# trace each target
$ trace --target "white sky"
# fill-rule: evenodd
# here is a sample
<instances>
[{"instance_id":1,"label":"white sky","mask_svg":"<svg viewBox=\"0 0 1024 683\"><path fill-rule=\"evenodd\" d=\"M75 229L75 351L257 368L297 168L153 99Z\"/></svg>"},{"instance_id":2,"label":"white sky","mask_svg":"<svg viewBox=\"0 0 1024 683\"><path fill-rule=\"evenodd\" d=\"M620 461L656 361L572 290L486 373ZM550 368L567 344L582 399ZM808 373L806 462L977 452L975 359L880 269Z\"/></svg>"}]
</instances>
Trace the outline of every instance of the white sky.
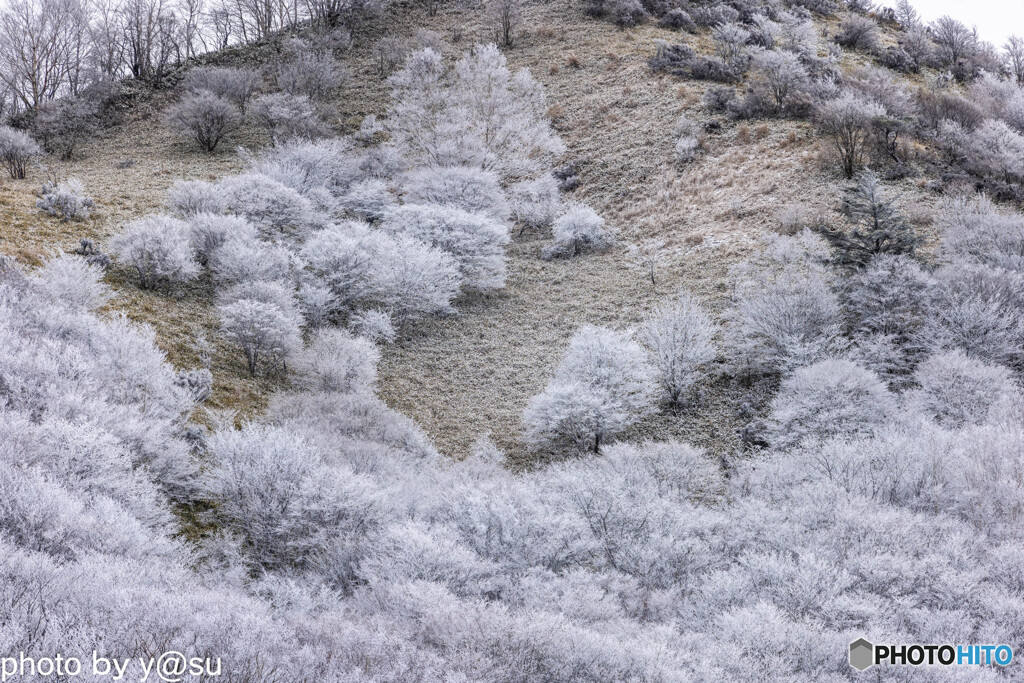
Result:
<instances>
[{"instance_id":1,"label":"white sky","mask_svg":"<svg viewBox=\"0 0 1024 683\"><path fill-rule=\"evenodd\" d=\"M923 20L928 22L947 14L960 21L969 27L976 27L981 38L1001 48L1007 37L1014 34L1024 36L1024 0L910 0L913 5L921 15ZM880 4L894 6L896 0L881 0Z\"/></svg>"}]
</instances>

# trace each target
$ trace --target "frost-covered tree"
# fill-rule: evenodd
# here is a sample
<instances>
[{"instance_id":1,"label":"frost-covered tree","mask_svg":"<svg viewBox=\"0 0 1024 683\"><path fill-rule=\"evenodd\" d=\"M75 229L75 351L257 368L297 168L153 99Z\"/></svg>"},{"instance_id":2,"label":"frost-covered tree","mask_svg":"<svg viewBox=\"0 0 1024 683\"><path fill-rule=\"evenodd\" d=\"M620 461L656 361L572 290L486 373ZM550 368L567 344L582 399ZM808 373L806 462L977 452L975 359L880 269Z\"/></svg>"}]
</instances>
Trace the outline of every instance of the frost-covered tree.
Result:
<instances>
[{"instance_id":1,"label":"frost-covered tree","mask_svg":"<svg viewBox=\"0 0 1024 683\"><path fill-rule=\"evenodd\" d=\"M199 268L192 247L188 225L182 221L168 216L151 215L130 223L110 241L110 248L117 260L136 270L142 288L148 289L156 287L163 282L181 282L191 280L199 274Z\"/></svg>"},{"instance_id":2,"label":"frost-covered tree","mask_svg":"<svg viewBox=\"0 0 1024 683\"><path fill-rule=\"evenodd\" d=\"M308 347L296 356L292 369L297 383L303 387L318 391L346 393L357 391L371 392L377 377L377 364L380 358L380 352L371 340L354 336L343 329L323 329L316 334Z\"/></svg>"},{"instance_id":3,"label":"frost-covered tree","mask_svg":"<svg viewBox=\"0 0 1024 683\"><path fill-rule=\"evenodd\" d=\"M547 120L545 98L541 87L525 69L513 75L508 69L505 58L494 45L479 46L460 60L450 74L446 73L439 54L428 48L410 55L404 67L389 79L392 88L393 108L387 120L392 138L410 161L417 165L438 166L472 166L495 172L504 177L531 174L543 169L544 162L561 153L564 147Z\"/></svg>"},{"instance_id":4,"label":"frost-covered tree","mask_svg":"<svg viewBox=\"0 0 1024 683\"><path fill-rule=\"evenodd\" d=\"M844 359L827 359L799 369L783 381L778 394L773 400L770 420L771 442L775 448L785 448L838 435L852 436L871 432L885 425L895 413L897 403L882 381L871 371Z\"/></svg>"},{"instance_id":5,"label":"frost-covered tree","mask_svg":"<svg viewBox=\"0 0 1024 683\"><path fill-rule=\"evenodd\" d=\"M39 145L26 133L4 125L0 125L0 160L4 165L12 179L25 179L29 162L41 153Z\"/></svg>"},{"instance_id":6,"label":"frost-covered tree","mask_svg":"<svg viewBox=\"0 0 1024 683\"><path fill-rule=\"evenodd\" d=\"M304 96L313 101L325 101L343 85L346 75L343 68L329 51L316 51L294 40L290 59L278 65L275 76L278 87L284 92L293 96Z\"/></svg>"},{"instance_id":7,"label":"frost-covered tree","mask_svg":"<svg viewBox=\"0 0 1024 683\"><path fill-rule=\"evenodd\" d=\"M1019 398L1019 391L1010 373L1006 368L986 364L976 359L970 358L959 349L932 355L920 364L914 375L914 380L918 387L908 393L908 401L912 406L944 427L954 429L959 428L966 424L984 424L995 406Z\"/></svg>"},{"instance_id":8,"label":"frost-covered tree","mask_svg":"<svg viewBox=\"0 0 1024 683\"><path fill-rule=\"evenodd\" d=\"M489 16L496 28L498 37L502 45L509 46L513 44L516 34L522 20L522 0L487 0L485 6Z\"/></svg>"},{"instance_id":9,"label":"frost-covered tree","mask_svg":"<svg viewBox=\"0 0 1024 683\"><path fill-rule=\"evenodd\" d=\"M615 234L607 228L605 220L590 206L578 203L570 205L566 211L555 220L552 231L554 244L544 251L544 255L549 258L572 257L592 252L600 252L609 249L615 242Z\"/></svg>"},{"instance_id":10,"label":"frost-covered tree","mask_svg":"<svg viewBox=\"0 0 1024 683\"><path fill-rule=\"evenodd\" d=\"M329 127L323 122L307 95L295 95L287 93L272 93L256 98L252 106L252 115L256 122L265 129L276 140L288 140L298 138L319 138L329 134Z\"/></svg>"},{"instance_id":11,"label":"frost-covered tree","mask_svg":"<svg viewBox=\"0 0 1024 683\"><path fill-rule=\"evenodd\" d=\"M527 441L538 447L570 445L597 453L601 445L631 425L652 409L656 388L645 351L627 334L593 326L584 326L574 334L553 377L544 391L531 399L524 413Z\"/></svg>"},{"instance_id":12,"label":"frost-covered tree","mask_svg":"<svg viewBox=\"0 0 1024 683\"><path fill-rule=\"evenodd\" d=\"M880 254L913 255L919 240L913 228L900 212L895 202L886 196L876 174L868 169L860 175L856 186L847 191L840 209L854 227L850 232L825 228L821 231L835 249L839 264L862 268L874 257Z\"/></svg>"},{"instance_id":13,"label":"frost-covered tree","mask_svg":"<svg viewBox=\"0 0 1024 683\"><path fill-rule=\"evenodd\" d=\"M219 306L218 310L221 320L221 329L226 338L240 349L250 374L277 372L285 367L286 361L302 348L301 331L296 317L276 304L251 298L239 298Z\"/></svg>"},{"instance_id":14,"label":"frost-covered tree","mask_svg":"<svg viewBox=\"0 0 1024 683\"><path fill-rule=\"evenodd\" d=\"M821 130L829 140L838 156L842 170L847 178L851 178L863 164L873 120L885 114L884 109L877 103L863 98L852 93L846 92L835 99L826 101L817 106L815 116Z\"/></svg>"},{"instance_id":15,"label":"frost-covered tree","mask_svg":"<svg viewBox=\"0 0 1024 683\"><path fill-rule=\"evenodd\" d=\"M257 236L257 230L243 218L209 213L197 213L187 221L193 250L201 264L206 265L210 263L214 256L228 240L255 240Z\"/></svg>"},{"instance_id":16,"label":"frost-covered tree","mask_svg":"<svg viewBox=\"0 0 1024 683\"><path fill-rule=\"evenodd\" d=\"M202 66L188 70L182 86L193 93L209 92L232 103L244 118L249 104L261 86L263 80L258 73L250 69L226 67Z\"/></svg>"},{"instance_id":17,"label":"frost-covered tree","mask_svg":"<svg viewBox=\"0 0 1024 683\"><path fill-rule=\"evenodd\" d=\"M656 372L656 378L662 391L664 400L674 405L680 404L685 393L701 376L701 368L716 357L715 341L716 327L708 314L689 294L681 293L663 305L641 325L637 336L650 354L650 361Z\"/></svg>"},{"instance_id":18,"label":"frost-covered tree","mask_svg":"<svg viewBox=\"0 0 1024 683\"><path fill-rule=\"evenodd\" d=\"M508 226L485 215L469 213L456 208L441 206L406 204L386 213L381 224L381 229L392 234L404 234L438 248L454 257L459 264L463 285L468 288L482 290L504 287L506 270L504 246L509 242Z\"/></svg>"},{"instance_id":19,"label":"frost-covered tree","mask_svg":"<svg viewBox=\"0 0 1024 683\"><path fill-rule=\"evenodd\" d=\"M831 288L828 276L820 264L826 248L819 240L806 233L797 240L809 240L813 252L805 252L802 245L793 247L780 239L776 245L772 263L765 267L744 267L738 276L733 295L733 305L724 314L726 322L725 345L735 366L743 372L756 373L784 373L796 368L838 354L844 347L841 310L838 299Z\"/></svg>"},{"instance_id":20,"label":"frost-covered tree","mask_svg":"<svg viewBox=\"0 0 1024 683\"><path fill-rule=\"evenodd\" d=\"M165 116L167 126L184 137L193 138L205 152L213 152L224 137L238 128L241 122L241 116L236 106L226 99L207 91L202 91L196 94L188 95L168 110Z\"/></svg>"}]
</instances>

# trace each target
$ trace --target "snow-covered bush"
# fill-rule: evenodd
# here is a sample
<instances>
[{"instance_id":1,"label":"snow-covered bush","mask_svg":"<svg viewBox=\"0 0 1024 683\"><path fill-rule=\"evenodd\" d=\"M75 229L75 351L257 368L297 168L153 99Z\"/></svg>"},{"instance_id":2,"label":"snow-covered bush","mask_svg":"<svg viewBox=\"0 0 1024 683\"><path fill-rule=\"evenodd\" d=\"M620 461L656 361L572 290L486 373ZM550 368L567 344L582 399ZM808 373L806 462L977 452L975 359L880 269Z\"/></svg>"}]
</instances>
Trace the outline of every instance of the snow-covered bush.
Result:
<instances>
[{"instance_id":1,"label":"snow-covered bush","mask_svg":"<svg viewBox=\"0 0 1024 683\"><path fill-rule=\"evenodd\" d=\"M312 234L303 247L301 255L311 272L334 293L337 309L341 311L376 305L391 309L396 317L402 322L418 316L448 312L461 284L457 262L448 254L406 235L391 236L381 231L373 231L363 224L349 223L341 226L331 226Z\"/></svg>"},{"instance_id":2,"label":"snow-covered bush","mask_svg":"<svg viewBox=\"0 0 1024 683\"><path fill-rule=\"evenodd\" d=\"M242 537L245 556L255 570L307 569L328 556L334 542L354 541L374 524L375 508L383 503L370 481L339 467L324 467L314 449L288 431L251 425L239 430L222 431L212 436L209 447L214 465L207 480L210 492L219 502L217 513L228 529Z\"/></svg>"},{"instance_id":3,"label":"snow-covered bush","mask_svg":"<svg viewBox=\"0 0 1024 683\"><path fill-rule=\"evenodd\" d=\"M785 448L838 435L851 436L869 433L887 424L896 411L895 399L874 373L850 361L841 359L827 359L798 369L783 381L778 394L772 401L770 423L770 441L775 448Z\"/></svg>"},{"instance_id":4,"label":"snow-covered bush","mask_svg":"<svg viewBox=\"0 0 1024 683\"><path fill-rule=\"evenodd\" d=\"M130 223L110 241L110 249L118 261L135 269L139 277L140 286L146 289L153 288L164 282L183 282L195 278L200 270L193 251L188 226L185 222L168 216L151 215Z\"/></svg>"},{"instance_id":5,"label":"snow-covered bush","mask_svg":"<svg viewBox=\"0 0 1024 683\"><path fill-rule=\"evenodd\" d=\"M166 125L181 136L192 138L207 152L213 152L224 137L238 128L241 123L241 116L236 106L226 99L206 90L195 94L187 95L176 104L169 108L165 116Z\"/></svg>"},{"instance_id":6,"label":"snow-covered bush","mask_svg":"<svg viewBox=\"0 0 1024 683\"><path fill-rule=\"evenodd\" d=\"M218 183L218 189L222 192L226 211L233 213L247 220L267 235L273 236L285 233L302 231L314 222L316 216L311 202L294 190L264 175L250 172L226 178Z\"/></svg>"},{"instance_id":7,"label":"snow-covered bush","mask_svg":"<svg viewBox=\"0 0 1024 683\"><path fill-rule=\"evenodd\" d=\"M25 132L0 124L0 163L3 163L12 179L25 179L29 162L41 153L39 145Z\"/></svg>"},{"instance_id":8,"label":"snow-covered bush","mask_svg":"<svg viewBox=\"0 0 1024 683\"><path fill-rule=\"evenodd\" d=\"M301 387L315 391L348 393L356 391L372 391L377 377L377 364L380 358L380 352L372 341L359 337L340 329L321 329L315 336L308 347L296 356L292 369L295 381Z\"/></svg>"},{"instance_id":9,"label":"snow-covered bush","mask_svg":"<svg viewBox=\"0 0 1024 683\"><path fill-rule=\"evenodd\" d=\"M408 203L445 205L473 213L481 213L486 214L497 220L505 220L509 217L510 209L504 192L495 173L470 167L456 167L430 168L417 169L407 175L403 187Z\"/></svg>"},{"instance_id":10,"label":"snow-covered bush","mask_svg":"<svg viewBox=\"0 0 1024 683\"><path fill-rule=\"evenodd\" d=\"M996 365L1002 365L1018 371L1024 370L1024 275L1015 272L957 261L941 268L934 273L937 281L921 337L928 350L960 349L971 356Z\"/></svg>"},{"instance_id":11,"label":"snow-covered bush","mask_svg":"<svg viewBox=\"0 0 1024 683\"><path fill-rule=\"evenodd\" d=\"M255 240L257 236L257 232L254 227L243 218L209 213L198 213L187 219L193 251L201 264L205 265L209 264L214 255L228 240L237 238Z\"/></svg>"},{"instance_id":12,"label":"snow-covered bush","mask_svg":"<svg viewBox=\"0 0 1024 683\"><path fill-rule=\"evenodd\" d=\"M78 179L71 178L66 181L55 185L47 183L42 186L41 197L36 203L36 207L47 214L57 217L65 221L76 220L84 220L88 218L91 210L95 205L93 199L85 194L84 186Z\"/></svg>"},{"instance_id":13,"label":"snow-covered bush","mask_svg":"<svg viewBox=\"0 0 1024 683\"><path fill-rule=\"evenodd\" d=\"M454 257L458 263L464 287L479 290L500 288L504 287L506 270L504 246L509 242L508 226L485 215L469 213L453 207L407 204L387 212L381 224L381 229L394 235L405 234L438 248Z\"/></svg>"},{"instance_id":14,"label":"snow-covered bush","mask_svg":"<svg viewBox=\"0 0 1024 683\"><path fill-rule=\"evenodd\" d=\"M559 188L559 182L552 174L547 174L535 179L521 181L509 187L509 202L513 218L522 225L523 229L529 228L542 229L550 226L562 209L562 205Z\"/></svg>"},{"instance_id":15,"label":"snow-covered bush","mask_svg":"<svg viewBox=\"0 0 1024 683\"><path fill-rule=\"evenodd\" d=\"M250 225L247 231L244 227L239 233L225 236L224 242L209 256L209 265L217 283L223 286L257 281L288 280L298 264L289 250L279 245L265 242L256 238Z\"/></svg>"},{"instance_id":16,"label":"snow-covered bush","mask_svg":"<svg viewBox=\"0 0 1024 683\"><path fill-rule=\"evenodd\" d=\"M397 203L388 183L379 179L370 178L353 183L346 193L338 201L338 206L359 218L370 221L378 221Z\"/></svg>"},{"instance_id":17,"label":"snow-covered bush","mask_svg":"<svg viewBox=\"0 0 1024 683\"><path fill-rule=\"evenodd\" d=\"M93 311L105 304L109 296L109 290L101 281L103 274L102 268L89 264L85 258L71 255L64 255L48 260L31 279L35 293L50 304L61 305L72 311Z\"/></svg>"},{"instance_id":18,"label":"snow-covered bush","mask_svg":"<svg viewBox=\"0 0 1024 683\"><path fill-rule=\"evenodd\" d=\"M263 150L250 161L248 170L268 177L294 190L311 201L322 211L332 210L337 197L343 195L353 183L359 179L361 174L358 157L354 154L351 143L342 139L328 139L320 140L292 139Z\"/></svg>"},{"instance_id":19,"label":"snow-covered bush","mask_svg":"<svg viewBox=\"0 0 1024 683\"><path fill-rule=\"evenodd\" d=\"M641 342L646 348L664 399L671 404L680 404L685 393L701 376L702 367L716 357L716 349L714 343L716 327L707 312L688 294L682 293L663 305L641 325L638 335Z\"/></svg>"},{"instance_id":20,"label":"snow-covered bush","mask_svg":"<svg viewBox=\"0 0 1024 683\"><path fill-rule=\"evenodd\" d=\"M202 181L189 181L177 180L168 191L165 203L168 208L181 218L188 219L200 213L217 214L224 213L226 206L223 193L217 185Z\"/></svg>"},{"instance_id":21,"label":"snow-covered bush","mask_svg":"<svg viewBox=\"0 0 1024 683\"><path fill-rule=\"evenodd\" d=\"M560 216L555 220L552 232L554 244L544 251L544 255L549 258L572 257L587 253L605 251L615 243L615 234L606 227L605 220L590 206L583 204L573 204Z\"/></svg>"},{"instance_id":22,"label":"snow-covered bush","mask_svg":"<svg viewBox=\"0 0 1024 683\"><path fill-rule=\"evenodd\" d=\"M221 320L221 329L225 337L241 351L250 374L269 374L282 370L289 358L302 349L302 340L300 327L295 315L276 304L251 298L238 298L219 306L218 310Z\"/></svg>"},{"instance_id":23,"label":"snow-covered bush","mask_svg":"<svg viewBox=\"0 0 1024 683\"><path fill-rule=\"evenodd\" d=\"M192 93L208 92L225 99L236 106L243 117L249 104L261 86L262 80L257 72L249 69L225 67L201 66L192 69L187 73L182 86Z\"/></svg>"},{"instance_id":24,"label":"snow-covered bush","mask_svg":"<svg viewBox=\"0 0 1024 683\"><path fill-rule=\"evenodd\" d=\"M258 124L267 130L275 140L287 140L297 138L313 139L329 135L329 127L320 118L315 108L307 96L284 93L274 93L257 97L252 106L252 114Z\"/></svg>"},{"instance_id":25,"label":"snow-covered bush","mask_svg":"<svg viewBox=\"0 0 1024 683\"><path fill-rule=\"evenodd\" d=\"M392 316L389 312L379 309L367 309L353 314L349 321L349 328L357 336L376 343L389 343L395 340L396 332L393 323Z\"/></svg>"},{"instance_id":26,"label":"snow-covered bush","mask_svg":"<svg viewBox=\"0 0 1024 683\"><path fill-rule=\"evenodd\" d=\"M914 374L914 380L919 387L908 393L908 400L912 406L944 427L956 430L966 424L976 425L985 423L994 406L1020 396L1010 372L1006 368L987 364L969 357L959 350L934 354L920 364Z\"/></svg>"},{"instance_id":27,"label":"snow-covered bush","mask_svg":"<svg viewBox=\"0 0 1024 683\"><path fill-rule=\"evenodd\" d=\"M1024 271L1024 217L1017 213L1002 212L984 195L975 197L954 197L944 202L936 220L943 234L942 253L946 260L965 260L1015 271Z\"/></svg>"},{"instance_id":28,"label":"snow-covered bush","mask_svg":"<svg viewBox=\"0 0 1024 683\"><path fill-rule=\"evenodd\" d=\"M645 414L651 411L657 390L645 351L627 334L593 326L584 326L574 334L550 382L543 392L530 400L523 417L526 428L525 440L537 447L568 445L584 450L599 451L601 445L634 423Z\"/></svg>"}]
</instances>

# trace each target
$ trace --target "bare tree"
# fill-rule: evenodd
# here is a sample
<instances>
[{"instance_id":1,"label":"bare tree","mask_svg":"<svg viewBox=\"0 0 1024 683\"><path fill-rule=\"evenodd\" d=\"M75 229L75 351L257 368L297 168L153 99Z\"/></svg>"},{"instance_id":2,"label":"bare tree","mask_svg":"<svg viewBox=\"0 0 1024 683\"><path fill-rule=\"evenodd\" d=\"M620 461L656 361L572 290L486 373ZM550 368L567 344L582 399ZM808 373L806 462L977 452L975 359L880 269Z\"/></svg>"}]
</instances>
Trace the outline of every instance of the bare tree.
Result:
<instances>
[{"instance_id":1,"label":"bare tree","mask_svg":"<svg viewBox=\"0 0 1024 683\"><path fill-rule=\"evenodd\" d=\"M1015 35L1011 35L1004 46L1008 65L1013 76L1018 84L1024 84L1024 39Z\"/></svg>"},{"instance_id":2,"label":"bare tree","mask_svg":"<svg viewBox=\"0 0 1024 683\"><path fill-rule=\"evenodd\" d=\"M491 18L495 25L501 45L512 46L514 35L522 20L522 0L488 0L486 7Z\"/></svg>"}]
</instances>

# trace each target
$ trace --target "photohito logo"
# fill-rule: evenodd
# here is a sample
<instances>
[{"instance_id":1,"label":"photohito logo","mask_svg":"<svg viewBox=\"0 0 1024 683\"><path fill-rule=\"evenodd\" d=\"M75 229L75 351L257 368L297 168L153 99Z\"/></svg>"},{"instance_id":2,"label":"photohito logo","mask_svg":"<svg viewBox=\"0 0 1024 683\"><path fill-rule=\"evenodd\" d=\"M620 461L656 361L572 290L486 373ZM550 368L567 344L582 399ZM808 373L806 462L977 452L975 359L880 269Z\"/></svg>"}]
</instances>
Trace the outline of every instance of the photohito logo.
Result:
<instances>
[{"instance_id":1,"label":"photohito logo","mask_svg":"<svg viewBox=\"0 0 1024 683\"><path fill-rule=\"evenodd\" d=\"M1007 645L955 645L945 644L875 645L863 638L859 638L849 644L849 665L859 671L863 671L876 664L887 663L891 665L931 665L952 666L971 665L980 666L989 665L1008 666L1013 660L1013 649Z\"/></svg>"}]
</instances>

